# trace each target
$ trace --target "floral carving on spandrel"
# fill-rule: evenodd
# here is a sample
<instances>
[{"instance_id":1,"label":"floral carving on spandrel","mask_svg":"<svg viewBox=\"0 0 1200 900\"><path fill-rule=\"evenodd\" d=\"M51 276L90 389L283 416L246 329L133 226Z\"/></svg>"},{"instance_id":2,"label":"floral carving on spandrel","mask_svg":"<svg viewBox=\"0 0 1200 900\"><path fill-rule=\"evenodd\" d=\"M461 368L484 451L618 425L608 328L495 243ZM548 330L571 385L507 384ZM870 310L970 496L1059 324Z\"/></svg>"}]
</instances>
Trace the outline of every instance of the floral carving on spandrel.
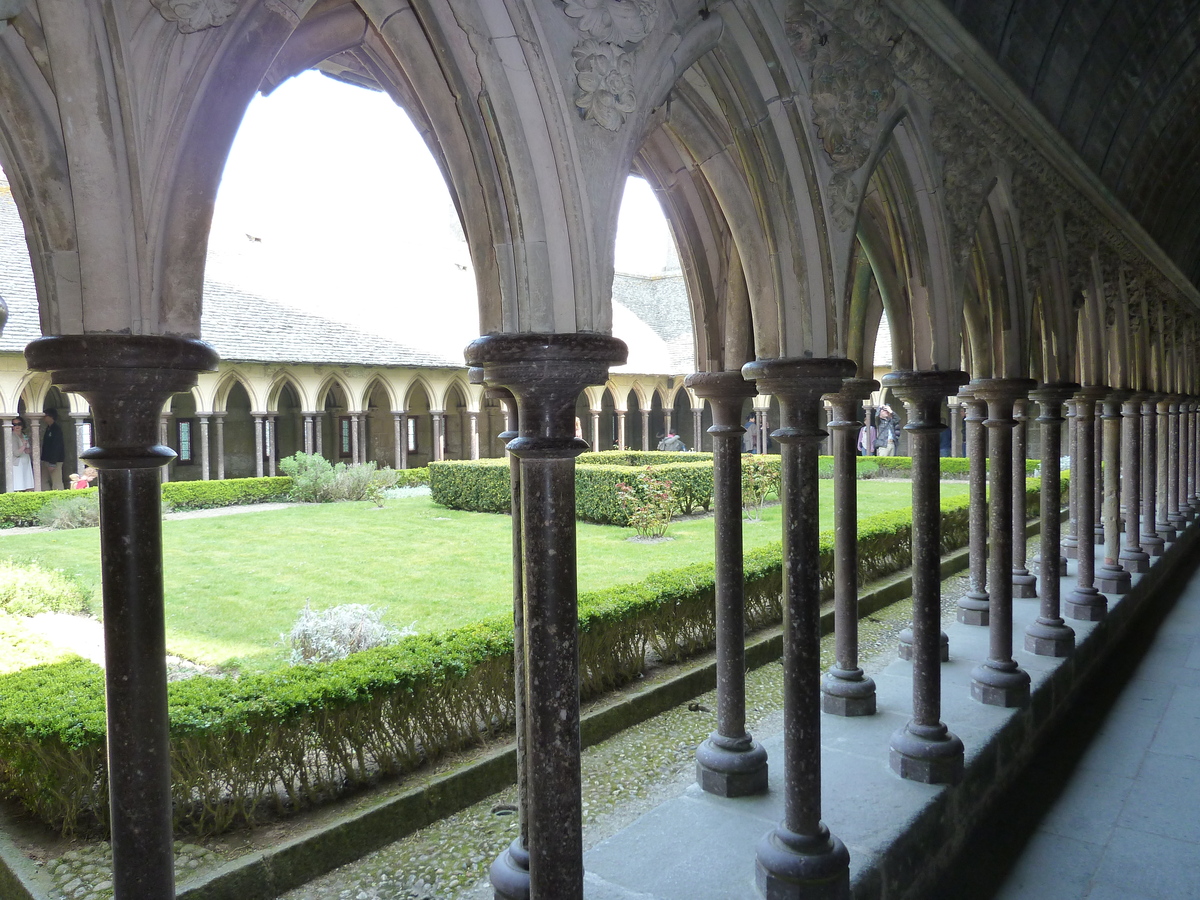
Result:
<instances>
[{"instance_id":1,"label":"floral carving on spandrel","mask_svg":"<svg viewBox=\"0 0 1200 900\"><path fill-rule=\"evenodd\" d=\"M625 117L637 109L633 78L634 46L647 37L655 23L657 12L654 0L566 0L565 13L575 20L582 37L572 51L577 82L576 105L584 119L591 121L610 131L617 131L625 121Z\"/></svg>"},{"instance_id":2,"label":"floral carving on spandrel","mask_svg":"<svg viewBox=\"0 0 1200 900\"><path fill-rule=\"evenodd\" d=\"M176 22L181 33L187 34L222 25L226 21L237 11L237 0L150 0L168 22Z\"/></svg>"}]
</instances>

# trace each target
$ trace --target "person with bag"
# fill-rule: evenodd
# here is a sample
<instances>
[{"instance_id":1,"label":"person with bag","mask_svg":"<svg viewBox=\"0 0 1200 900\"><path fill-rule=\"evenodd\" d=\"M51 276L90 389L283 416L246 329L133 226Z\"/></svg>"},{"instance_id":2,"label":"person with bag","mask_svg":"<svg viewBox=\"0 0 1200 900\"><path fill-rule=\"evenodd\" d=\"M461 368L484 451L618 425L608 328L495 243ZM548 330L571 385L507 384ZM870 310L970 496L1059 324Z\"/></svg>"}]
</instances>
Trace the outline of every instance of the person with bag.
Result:
<instances>
[{"instance_id":1,"label":"person with bag","mask_svg":"<svg viewBox=\"0 0 1200 900\"><path fill-rule=\"evenodd\" d=\"M879 411L876 427L874 446L876 456L895 456L898 435L897 423L891 408L885 405Z\"/></svg>"}]
</instances>

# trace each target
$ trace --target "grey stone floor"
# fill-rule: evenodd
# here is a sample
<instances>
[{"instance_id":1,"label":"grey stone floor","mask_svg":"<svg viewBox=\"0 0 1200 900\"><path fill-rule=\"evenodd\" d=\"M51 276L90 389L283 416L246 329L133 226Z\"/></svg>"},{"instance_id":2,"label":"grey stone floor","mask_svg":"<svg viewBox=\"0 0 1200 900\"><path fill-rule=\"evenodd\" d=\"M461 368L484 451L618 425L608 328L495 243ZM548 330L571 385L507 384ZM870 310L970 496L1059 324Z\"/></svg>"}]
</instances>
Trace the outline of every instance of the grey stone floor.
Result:
<instances>
[{"instance_id":1,"label":"grey stone floor","mask_svg":"<svg viewBox=\"0 0 1200 900\"><path fill-rule=\"evenodd\" d=\"M1150 648L1107 716L1057 801L1042 820L997 896L998 900L1178 900L1200 897L1200 577L1197 573L1164 622Z\"/></svg>"}]
</instances>

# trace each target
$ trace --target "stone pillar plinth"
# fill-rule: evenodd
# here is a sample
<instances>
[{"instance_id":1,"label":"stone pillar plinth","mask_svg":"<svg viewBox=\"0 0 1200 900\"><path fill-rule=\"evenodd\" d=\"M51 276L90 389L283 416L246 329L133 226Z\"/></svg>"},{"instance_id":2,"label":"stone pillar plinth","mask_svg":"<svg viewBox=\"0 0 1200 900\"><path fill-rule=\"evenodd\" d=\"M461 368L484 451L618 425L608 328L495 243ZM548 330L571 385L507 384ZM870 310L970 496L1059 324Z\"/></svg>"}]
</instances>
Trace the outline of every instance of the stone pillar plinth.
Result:
<instances>
[{"instance_id":1,"label":"stone pillar plinth","mask_svg":"<svg viewBox=\"0 0 1200 900\"><path fill-rule=\"evenodd\" d=\"M989 595L987 589L987 458L988 436L984 427L987 417L987 403L973 393L973 388L977 381L967 385L959 394L965 409L967 452L969 463L969 591L957 601L957 621L968 625L987 626L989 622Z\"/></svg>"},{"instance_id":2,"label":"stone pillar plinth","mask_svg":"<svg viewBox=\"0 0 1200 900\"><path fill-rule=\"evenodd\" d=\"M780 404L781 428L772 435L780 443L783 520L784 821L760 841L757 851L756 883L767 898L849 900L849 855L843 843L829 832L821 820L820 671L820 624L818 494L818 446L825 434L818 426L822 395L838 392L845 380L856 373L856 365L849 359L792 358L755 361L743 367L743 377L756 383L760 393L775 395ZM766 446L765 433L760 432L760 446Z\"/></svg>"},{"instance_id":3,"label":"stone pillar plinth","mask_svg":"<svg viewBox=\"0 0 1200 900\"><path fill-rule=\"evenodd\" d=\"M1140 545L1143 531L1142 515L1145 509L1142 499L1142 457L1144 450L1142 443L1142 411L1144 395L1135 394L1126 398L1122 408L1122 471L1120 476L1124 513L1124 543L1119 554L1119 564L1128 573L1141 573L1149 569L1150 554Z\"/></svg>"},{"instance_id":4,"label":"stone pillar plinth","mask_svg":"<svg viewBox=\"0 0 1200 900\"><path fill-rule=\"evenodd\" d=\"M876 686L873 680L865 675L858 662L858 565L857 538L858 532L856 451L858 435L863 423L857 419L862 405L880 385L874 380L856 378L846 381L839 393L828 396L832 413L829 428L832 433L834 508L834 605L835 664L822 679L822 708L825 713L846 716L873 715L876 711Z\"/></svg>"},{"instance_id":5,"label":"stone pillar plinth","mask_svg":"<svg viewBox=\"0 0 1200 900\"><path fill-rule=\"evenodd\" d=\"M507 447L520 465L521 539L525 647L528 829L530 888L532 898L583 900L579 710L578 631L575 520L575 458L588 447L574 436L575 404L584 387L606 382L609 367L626 362L624 343L604 334L503 334L480 338L466 349L467 364L482 367L486 384L509 389L517 398L519 434Z\"/></svg>"},{"instance_id":6,"label":"stone pillar plinth","mask_svg":"<svg viewBox=\"0 0 1200 900\"><path fill-rule=\"evenodd\" d=\"M100 536L104 629L108 769L114 895L119 898L174 898L174 872L164 615L160 469L176 455L159 441L159 414L169 396L195 386L197 372L215 370L218 357L210 346L198 341L159 336L91 334L48 337L31 342L25 352L30 369L50 372L55 386L85 396L94 414L94 445L82 454L84 461L99 470Z\"/></svg>"},{"instance_id":7,"label":"stone pillar plinth","mask_svg":"<svg viewBox=\"0 0 1200 900\"><path fill-rule=\"evenodd\" d=\"M988 416L985 426L988 430L989 464L989 586L990 594L988 659L972 671L971 695L984 704L1005 707L1023 706L1028 703L1031 679L1012 657L1012 594L1014 495L1012 483L1014 470L1013 457L1014 401L1025 396L1036 385L1030 379L986 379L974 384L974 396L987 402Z\"/></svg>"},{"instance_id":8,"label":"stone pillar plinth","mask_svg":"<svg viewBox=\"0 0 1200 900\"><path fill-rule=\"evenodd\" d=\"M1107 614L1107 600L1094 584L1095 572L1095 544L1088 539L1092 523L1095 519L1094 502L1094 429L1096 404L1109 393L1108 388L1101 386L1084 386L1075 396L1077 439L1077 457L1073 459L1071 491L1077 502L1077 520L1080 537L1077 548L1078 560L1077 586L1062 604L1066 617L1087 621L1097 621Z\"/></svg>"},{"instance_id":9,"label":"stone pillar plinth","mask_svg":"<svg viewBox=\"0 0 1200 900\"><path fill-rule=\"evenodd\" d=\"M913 681L913 718L891 737L890 765L901 777L926 783L957 783L963 775L963 742L941 722L940 544L941 540L940 481L940 434L944 426L939 417L942 399L957 392L967 380L965 372L928 372L894 372L884 377L883 384L906 402L908 412L906 430L911 435L913 511L912 525Z\"/></svg>"},{"instance_id":10,"label":"stone pillar plinth","mask_svg":"<svg viewBox=\"0 0 1200 900\"><path fill-rule=\"evenodd\" d=\"M709 430L713 444L715 559L715 606L717 685L717 729L697 749L697 782L704 791L721 796L744 796L767 791L767 753L746 729L744 576L743 557L741 439L745 431L740 421L743 401L756 395L756 388L736 371L689 374L685 383L697 396L707 399L713 411L713 425Z\"/></svg>"},{"instance_id":11,"label":"stone pillar plinth","mask_svg":"<svg viewBox=\"0 0 1200 900\"><path fill-rule=\"evenodd\" d=\"M1140 543L1144 551L1151 557L1161 556L1164 551L1165 543L1156 530L1159 500L1157 489L1158 443L1157 438L1157 405L1162 395L1142 395L1141 421L1142 435L1141 472L1141 491L1142 503Z\"/></svg>"},{"instance_id":12,"label":"stone pillar plinth","mask_svg":"<svg viewBox=\"0 0 1200 900\"><path fill-rule=\"evenodd\" d=\"M1079 384L1046 384L1029 395L1039 403L1041 414L1037 420L1041 428L1042 440L1040 508L1041 525L1040 540L1040 592L1041 602L1038 619L1025 628L1024 649L1037 655L1055 657L1067 656L1074 650L1075 633L1062 619L1060 606L1062 559L1059 552L1061 524L1061 432L1063 403L1079 389Z\"/></svg>"},{"instance_id":13,"label":"stone pillar plinth","mask_svg":"<svg viewBox=\"0 0 1200 900\"><path fill-rule=\"evenodd\" d=\"M1027 400L1019 396L1014 402L1012 445L1012 597L1016 599L1031 599L1037 596L1036 578L1030 573L1026 565L1027 559L1026 525L1028 517L1026 505L1027 457Z\"/></svg>"},{"instance_id":14,"label":"stone pillar plinth","mask_svg":"<svg viewBox=\"0 0 1200 900\"><path fill-rule=\"evenodd\" d=\"M1103 558L1095 573L1095 585L1100 591L1117 595L1127 593L1131 586L1130 574L1120 565L1121 539L1120 495L1122 470L1122 407L1130 395L1128 391L1113 390L1103 399L1101 420L1102 426L1103 481L1102 490L1103 505L1101 517L1104 528Z\"/></svg>"}]
</instances>

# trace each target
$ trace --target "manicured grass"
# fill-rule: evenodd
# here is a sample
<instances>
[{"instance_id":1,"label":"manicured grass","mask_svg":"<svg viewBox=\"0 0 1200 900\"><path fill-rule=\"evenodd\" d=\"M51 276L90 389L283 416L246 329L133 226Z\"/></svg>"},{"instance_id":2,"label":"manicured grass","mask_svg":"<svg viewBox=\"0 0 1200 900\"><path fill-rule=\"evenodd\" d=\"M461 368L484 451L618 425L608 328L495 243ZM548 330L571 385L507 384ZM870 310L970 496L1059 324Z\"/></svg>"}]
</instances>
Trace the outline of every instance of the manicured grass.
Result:
<instances>
[{"instance_id":1,"label":"manicured grass","mask_svg":"<svg viewBox=\"0 0 1200 900\"><path fill-rule=\"evenodd\" d=\"M168 647L171 652L204 663L260 668L277 664L286 656L279 636L288 631L306 602L318 609L356 601L382 608L387 623L428 632L467 623L511 609L510 518L503 516L447 510L421 496L388 501L382 509L367 503L317 504L272 511L163 522ZM631 529L581 524L578 531L579 589L591 590L638 580L658 570L712 559L712 518L675 522L668 533L673 540L654 545L630 542ZM98 532L95 528L37 534L0 534L0 557L60 568L99 590ZM858 483L861 516L910 505L911 489L907 482L862 481ZM768 506L760 523L745 523L745 546L749 548L780 540L780 510ZM832 527L832 483L822 481L822 528ZM944 496L965 492L966 484L944 483Z\"/></svg>"}]
</instances>

